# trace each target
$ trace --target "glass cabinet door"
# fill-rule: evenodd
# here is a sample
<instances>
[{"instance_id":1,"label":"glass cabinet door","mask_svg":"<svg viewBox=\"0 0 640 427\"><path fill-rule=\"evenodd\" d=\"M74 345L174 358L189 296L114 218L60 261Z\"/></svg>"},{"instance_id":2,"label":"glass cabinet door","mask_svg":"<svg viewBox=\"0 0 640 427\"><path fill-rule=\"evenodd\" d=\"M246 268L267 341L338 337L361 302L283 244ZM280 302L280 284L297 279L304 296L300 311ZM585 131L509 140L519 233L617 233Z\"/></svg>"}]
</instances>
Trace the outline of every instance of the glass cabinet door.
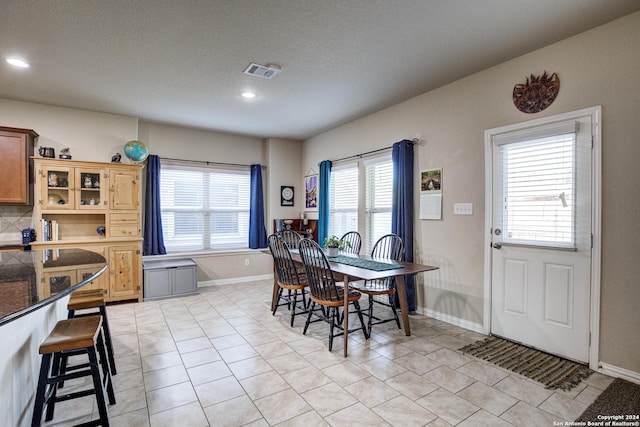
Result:
<instances>
[{"instance_id":1,"label":"glass cabinet door","mask_svg":"<svg viewBox=\"0 0 640 427\"><path fill-rule=\"evenodd\" d=\"M76 189L76 208L86 210L104 210L105 206L104 188L105 184L104 179L105 172L101 169L81 169L77 168L75 176L76 182L75 191Z\"/></svg>"},{"instance_id":2,"label":"glass cabinet door","mask_svg":"<svg viewBox=\"0 0 640 427\"><path fill-rule=\"evenodd\" d=\"M41 179L43 180L42 185L43 190L41 204L43 210L67 210L75 208L74 178L73 168L52 166L43 166Z\"/></svg>"}]
</instances>

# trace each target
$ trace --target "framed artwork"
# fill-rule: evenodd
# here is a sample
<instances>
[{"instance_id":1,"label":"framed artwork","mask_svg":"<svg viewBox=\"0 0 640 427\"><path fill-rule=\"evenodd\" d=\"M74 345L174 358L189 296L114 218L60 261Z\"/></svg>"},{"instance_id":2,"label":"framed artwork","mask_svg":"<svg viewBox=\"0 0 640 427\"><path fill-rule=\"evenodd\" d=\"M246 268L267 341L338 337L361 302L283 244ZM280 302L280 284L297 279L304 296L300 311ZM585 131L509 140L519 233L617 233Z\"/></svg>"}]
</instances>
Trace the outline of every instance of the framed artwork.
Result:
<instances>
[{"instance_id":1,"label":"framed artwork","mask_svg":"<svg viewBox=\"0 0 640 427\"><path fill-rule=\"evenodd\" d=\"M292 186L281 186L281 206L294 206L294 187Z\"/></svg>"},{"instance_id":2,"label":"framed artwork","mask_svg":"<svg viewBox=\"0 0 640 427\"><path fill-rule=\"evenodd\" d=\"M304 177L305 183L305 210L317 210L318 206L318 194L319 190L318 183L318 175L316 174L314 175L308 175Z\"/></svg>"}]
</instances>

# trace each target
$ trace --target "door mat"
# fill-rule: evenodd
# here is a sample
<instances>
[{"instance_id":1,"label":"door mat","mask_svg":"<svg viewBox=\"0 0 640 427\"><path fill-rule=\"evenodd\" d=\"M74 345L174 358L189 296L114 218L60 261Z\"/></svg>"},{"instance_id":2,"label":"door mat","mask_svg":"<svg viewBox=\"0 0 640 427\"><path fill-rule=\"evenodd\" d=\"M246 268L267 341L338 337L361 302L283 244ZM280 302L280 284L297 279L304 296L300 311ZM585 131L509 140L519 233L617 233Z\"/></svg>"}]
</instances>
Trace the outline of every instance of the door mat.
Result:
<instances>
[{"instance_id":1,"label":"door mat","mask_svg":"<svg viewBox=\"0 0 640 427\"><path fill-rule=\"evenodd\" d=\"M602 422L604 416L617 416L621 418L609 418L621 422L625 421L630 423L625 425L638 425L640 413L640 385L632 383L623 379L617 378L610 384L582 414L576 421L597 421Z\"/></svg>"},{"instance_id":2,"label":"door mat","mask_svg":"<svg viewBox=\"0 0 640 427\"><path fill-rule=\"evenodd\" d=\"M483 340L468 345L460 349L464 354L471 355L495 364L501 367L525 376L541 383L549 389L561 389L566 391L571 389L580 383L582 379L586 378L594 372L586 366L576 362L571 361L519 344L495 336L491 336Z\"/></svg>"}]
</instances>

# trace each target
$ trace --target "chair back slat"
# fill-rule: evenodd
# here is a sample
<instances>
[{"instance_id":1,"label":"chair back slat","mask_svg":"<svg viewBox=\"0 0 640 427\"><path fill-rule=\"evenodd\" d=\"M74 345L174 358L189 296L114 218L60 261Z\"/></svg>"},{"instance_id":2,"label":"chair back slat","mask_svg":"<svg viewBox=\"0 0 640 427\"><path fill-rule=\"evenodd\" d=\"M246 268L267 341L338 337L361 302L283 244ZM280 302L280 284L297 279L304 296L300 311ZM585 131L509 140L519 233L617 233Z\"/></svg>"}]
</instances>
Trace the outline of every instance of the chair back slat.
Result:
<instances>
[{"instance_id":1,"label":"chair back slat","mask_svg":"<svg viewBox=\"0 0 640 427\"><path fill-rule=\"evenodd\" d=\"M402 238L396 234L391 233L380 238L375 244L370 255L374 258L380 258L391 259L397 261L404 261L404 244Z\"/></svg>"},{"instance_id":2,"label":"chair back slat","mask_svg":"<svg viewBox=\"0 0 640 427\"><path fill-rule=\"evenodd\" d=\"M313 240L304 237L299 244L299 250L305 269L310 292L313 297L323 299L336 300L340 298L333 274L328 261L321 247Z\"/></svg>"},{"instance_id":3,"label":"chair back slat","mask_svg":"<svg viewBox=\"0 0 640 427\"><path fill-rule=\"evenodd\" d=\"M349 245L346 246L343 252L351 253L355 254L359 254L361 247L361 241L362 243L361 235L356 231L351 231L344 234L341 239L342 241L349 242Z\"/></svg>"},{"instance_id":4,"label":"chair back slat","mask_svg":"<svg viewBox=\"0 0 640 427\"><path fill-rule=\"evenodd\" d=\"M268 236L268 245L273 257L275 270L279 281L282 283L293 285L297 285L303 283L293 260L287 244L283 238L277 233Z\"/></svg>"},{"instance_id":5,"label":"chair back slat","mask_svg":"<svg viewBox=\"0 0 640 427\"><path fill-rule=\"evenodd\" d=\"M286 243L289 249L298 249L298 244L302 237L300 234L293 230L283 230L278 233Z\"/></svg>"}]
</instances>

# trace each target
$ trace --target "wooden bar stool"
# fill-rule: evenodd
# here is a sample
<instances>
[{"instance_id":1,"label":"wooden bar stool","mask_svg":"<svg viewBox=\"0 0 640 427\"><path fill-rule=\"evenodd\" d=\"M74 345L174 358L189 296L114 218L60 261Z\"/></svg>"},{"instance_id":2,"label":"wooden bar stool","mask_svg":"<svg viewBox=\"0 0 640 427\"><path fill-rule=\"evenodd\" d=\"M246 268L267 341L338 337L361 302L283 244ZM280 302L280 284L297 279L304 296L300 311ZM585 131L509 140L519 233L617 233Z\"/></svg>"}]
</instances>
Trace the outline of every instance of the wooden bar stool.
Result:
<instances>
[{"instance_id":1,"label":"wooden bar stool","mask_svg":"<svg viewBox=\"0 0 640 427\"><path fill-rule=\"evenodd\" d=\"M56 402L63 401L95 394L100 418L84 424L85 426L109 425L105 396L105 388L109 404L116 403L103 340L101 316L90 316L59 321L49 335L38 348L42 358L31 427L40 426L43 413L46 405L46 421L53 419ZM61 356L70 352L75 354L86 353L89 359L88 369L79 369L69 373L60 373L60 366ZM58 384L63 381L91 375L93 380L93 388L57 396Z\"/></svg>"},{"instance_id":2,"label":"wooden bar stool","mask_svg":"<svg viewBox=\"0 0 640 427\"><path fill-rule=\"evenodd\" d=\"M84 317L94 315L101 315L103 319L102 326L104 330L104 335L108 357L111 375L116 375L117 373L112 342L110 332L109 324L106 309L106 304L102 290L97 289L95 290L79 290L72 293L68 303L68 318ZM75 312L79 310L86 310L89 309L94 311L79 313ZM63 372L65 371L66 365L66 357L63 360Z\"/></svg>"}]
</instances>

